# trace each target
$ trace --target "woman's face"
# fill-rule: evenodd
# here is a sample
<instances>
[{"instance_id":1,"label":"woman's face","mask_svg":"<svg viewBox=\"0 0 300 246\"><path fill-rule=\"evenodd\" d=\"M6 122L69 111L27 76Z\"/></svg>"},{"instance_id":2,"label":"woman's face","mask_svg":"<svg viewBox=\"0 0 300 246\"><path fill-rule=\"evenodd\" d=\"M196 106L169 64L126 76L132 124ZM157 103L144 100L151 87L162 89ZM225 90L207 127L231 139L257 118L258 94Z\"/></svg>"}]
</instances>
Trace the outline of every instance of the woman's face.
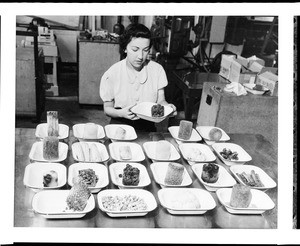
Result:
<instances>
[{"instance_id":1,"label":"woman's face","mask_svg":"<svg viewBox=\"0 0 300 246\"><path fill-rule=\"evenodd\" d=\"M145 62L150 51L150 46L149 48L150 42L150 40L146 38L142 38L138 37L140 38L132 38L132 39L128 44L125 51L127 54L127 59L134 69L139 70L140 70Z\"/></svg>"}]
</instances>

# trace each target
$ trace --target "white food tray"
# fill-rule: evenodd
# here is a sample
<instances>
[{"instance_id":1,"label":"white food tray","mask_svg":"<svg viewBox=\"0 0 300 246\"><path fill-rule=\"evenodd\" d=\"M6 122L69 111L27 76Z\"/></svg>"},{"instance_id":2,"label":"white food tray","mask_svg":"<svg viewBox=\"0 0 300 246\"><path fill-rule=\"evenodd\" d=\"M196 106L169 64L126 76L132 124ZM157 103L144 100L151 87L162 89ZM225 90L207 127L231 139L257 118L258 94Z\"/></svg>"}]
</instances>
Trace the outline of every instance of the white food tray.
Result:
<instances>
[{"instance_id":1,"label":"white food tray","mask_svg":"<svg viewBox=\"0 0 300 246\"><path fill-rule=\"evenodd\" d=\"M197 142L202 140L202 138L194 128L192 129L192 133L190 139L186 140L182 139L178 137L179 127L180 126L170 126L172 127L168 127L168 129L173 138L177 140L177 141L186 142Z\"/></svg>"},{"instance_id":2,"label":"white food tray","mask_svg":"<svg viewBox=\"0 0 300 246\"><path fill-rule=\"evenodd\" d=\"M212 162L216 160L216 157L209 147L207 145L198 143L181 143L180 145L179 143L179 148L182 154L184 159L187 160L190 165L201 162ZM200 151L202 154L200 159L194 159L192 151L194 150L196 151Z\"/></svg>"},{"instance_id":3,"label":"white food tray","mask_svg":"<svg viewBox=\"0 0 300 246\"><path fill-rule=\"evenodd\" d=\"M48 124L46 123L42 123L38 125L37 124L35 135L37 138L41 138L42 139L48 136ZM69 134L69 127L67 125L63 124L59 124L59 132L58 139L63 139L68 138Z\"/></svg>"},{"instance_id":4,"label":"white food tray","mask_svg":"<svg viewBox=\"0 0 300 246\"><path fill-rule=\"evenodd\" d=\"M98 181L95 186L96 187L88 187L91 192L94 193L98 193L102 188L106 187L109 183L108 171L106 166L102 164L96 163L76 163L71 165L70 165L68 169L68 183L70 186L74 186L73 179L73 178L78 176L79 172L79 170L88 169L93 169L95 173L98 177Z\"/></svg>"},{"instance_id":5,"label":"white food tray","mask_svg":"<svg viewBox=\"0 0 300 246\"><path fill-rule=\"evenodd\" d=\"M140 162L144 160L145 158L144 152L139 144L131 142L116 142L109 144L109 149L111 157L115 160L119 162ZM129 146L131 151L132 157L132 158L128 160L124 160L120 157L119 150L121 146Z\"/></svg>"},{"instance_id":6,"label":"white food tray","mask_svg":"<svg viewBox=\"0 0 300 246\"><path fill-rule=\"evenodd\" d=\"M217 141L215 141L210 139L209 137L209 133L212 128L216 128L220 130L222 132L222 136L220 140L217 142L222 142L231 140L230 139L230 138L224 130L218 127L212 126L197 126L196 129L204 140L208 145L211 145Z\"/></svg>"},{"instance_id":7,"label":"white food tray","mask_svg":"<svg viewBox=\"0 0 300 246\"><path fill-rule=\"evenodd\" d=\"M90 196L87 202L87 204L83 211L75 211L67 209L67 205L66 201L69 194L70 190L48 190L46 191L42 191L35 194L32 200L32 207L35 212L40 214L44 217L50 219L61 219L80 218L84 217L87 213L92 211L95 207L95 200L93 195Z\"/></svg>"},{"instance_id":8,"label":"white food tray","mask_svg":"<svg viewBox=\"0 0 300 246\"><path fill-rule=\"evenodd\" d=\"M248 174L252 173L251 172L251 170L253 170L259 175L260 179L264 186L262 187L260 187L248 186L254 189L264 190L269 189L276 187L276 182L266 173L260 168L256 166L252 165L235 165L230 167L230 170L234 176L241 184L246 185L240 178L236 173L238 173L240 174L244 172Z\"/></svg>"},{"instance_id":9,"label":"white food tray","mask_svg":"<svg viewBox=\"0 0 300 246\"><path fill-rule=\"evenodd\" d=\"M84 138L84 131L85 123L81 123L83 124L77 124L73 125L73 133L74 137L75 137L80 141L98 141L104 138L105 136L104 128L101 125L97 124L95 125L98 127L97 136L95 139Z\"/></svg>"},{"instance_id":10,"label":"white food tray","mask_svg":"<svg viewBox=\"0 0 300 246\"><path fill-rule=\"evenodd\" d=\"M146 190L142 189L107 189L109 190L104 190L98 193L97 197L98 203L100 210L106 213L111 217L131 217L144 216L148 213L154 210L157 206L156 200L155 199L152 193ZM148 207L144 210L128 210L114 210L116 211L109 210L104 207L102 203L102 198L106 196L110 196L114 197L119 196L119 197L130 196L128 195L135 196L136 196L142 199L143 199L147 206Z\"/></svg>"},{"instance_id":11,"label":"white food tray","mask_svg":"<svg viewBox=\"0 0 300 246\"><path fill-rule=\"evenodd\" d=\"M91 144L95 144L100 154L101 161L98 162L104 162L108 160L109 159L109 155L107 150L104 144L97 142L76 142L72 144L72 153L74 160L78 161L79 162L93 162L89 160L90 161L85 160L85 158L81 158L78 152L79 150L77 148L82 146L82 144L88 144L90 150L90 148Z\"/></svg>"},{"instance_id":12,"label":"white food tray","mask_svg":"<svg viewBox=\"0 0 300 246\"><path fill-rule=\"evenodd\" d=\"M175 161L181 158L180 157L180 156L174 145L169 142L168 143L170 146L170 155L169 159L160 159L156 157L156 146L158 142L159 141L148 141L143 144L143 149L144 147L145 152L149 159L150 159L154 162L163 161Z\"/></svg>"},{"instance_id":13,"label":"white food tray","mask_svg":"<svg viewBox=\"0 0 300 246\"><path fill-rule=\"evenodd\" d=\"M150 165L150 167L154 177L155 182L159 184L162 188L171 187L184 187L188 186L192 184L192 180L185 167L184 166L183 178L182 183L179 185L171 185L165 184L164 180L168 169L168 166L169 162L155 162Z\"/></svg>"},{"instance_id":14,"label":"white food tray","mask_svg":"<svg viewBox=\"0 0 300 246\"><path fill-rule=\"evenodd\" d=\"M237 164L243 164L252 160L252 157L240 146L236 144L232 143L214 143L212 146L212 147L219 157L225 164L229 166ZM220 153L221 152L222 152L224 148L229 149L233 152L237 152L238 154L238 160L228 160L224 159Z\"/></svg>"},{"instance_id":15,"label":"white food tray","mask_svg":"<svg viewBox=\"0 0 300 246\"><path fill-rule=\"evenodd\" d=\"M178 214L186 214L184 215L191 214L189 215L196 214L203 214L210 210L215 208L216 204L211 194L207 191L202 189L194 188L168 188L166 189L160 189L158 192L158 197L160 202L163 207L167 209L168 212L175 215ZM197 208L190 207L186 207L189 201L185 200L190 198L186 196L190 196L192 195L198 202L200 206Z\"/></svg>"},{"instance_id":16,"label":"white food tray","mask_svg":"<svg viewBox=\"0 0 300 246\"><path fill-rule=\"evenodd\" d=\"M107 137L113 141L131 141L136 139L137 137L137 135L135 129L131 126L123 124L109 124L104 127L106 134ZM123 128L126 132L124 139L117 138L115 135L116 131L116 129L119 127Z\"/></svg>"},{"instance_id":17,"label":"white food tray","mask_svg":"<svg viewBox=\"0 0 300 246\"><path fill-rule=\"evenodd\" d=\"M203 167L205 163L200 163L192 166L192 169L193 171L196 175L199 180L204 186L208 191L212 191L213 192L220 188L231 187L236 183L235 179L231 176L223 166L217 164L215 165L219 166L219 176L218 180L214 183L210 183L206 182L201 178Z\"/></svg>"},{"instance_id":18,"label":"white food tray","mask_svg":"<svg viewBox=\"0 0 300 246\"><path fill-rule=\"evenodd\" d=\"M151 181L146 168L145 167L145 166L139 163L129 163L121 162L117 162L116 163L112 163L109 167L110 175L112 182L121 189L126 188L143 188L147 186L151 183ZM127 164L129 164L133 167L135 167L139 169L140 171L140 180L138 184L139 185L124 185L122 182L122 177L118 176L121 174L123 174L123 171Z\"/></svg>"},{"instance_id":19,"label":"white food tray","mask_svg":"<svg viewBox=\"0 0 300 246\"><path fill-rule=\"evenodd\" d=\"M274 208L275 206L274 202L271 199L265 192L255 189L251 189L252 197L249 207L245 208L237 208L233 207L230 205L230 201L232 190L232 188L221 188L216 191L217 196L222 205L224 206L229 213L236 214L261 214L265 212L266 210L270 210Z\"/></svg>"},{"instance_id":20,"label":"white food tray","mask_svg":"<svg viewBox=\"0 0 300 246\"><path fill-rule=\"evenodd\" d=\"M58 148L58 152L59 156L58 159L52 160L50 160L44 159L43 154L43 142L41 141L37 142L36 142L33 144L29 154L29 158L34 161L41 162L60 162L64 161L67 157L68 149L68 145L65 143L59 142Z\"/></svg>"},{"instance_id":21,"label":"white food tray","mask_svg":"<svg viewBox=\"0 0 300 246\"><path fill-rule=\"evenodd\" d=\"M142 102L138 104L131 108L131 111L139 117L139 118L157 123L161 122L162 121L173 112L173 110L170 106L164 105L164 116L160 117L152 117L151 110L152 106L155 105L156 105L156 103L148 102Z\"/></svg>"},{"instance_id":22,"label":"white food tray","mask_svg":"<svg viewBox=\"0 0 300 246\"><path fill-rule=\"evenodd\" d=\"M67 180L67 171L65 166L61 164L57 163L56 163L55 163L33 162L35 163L28 164L25 168L23 182L26 187L30 188L35 192L37 192L41 190L47 190L58 189L62 187L66 184ZM56 172L58 177L57 182L58 185L55 187L44 187L43 182L43 178L45 173L51 171L53 171L52 170Z\"/></svg>"}]
</instances>

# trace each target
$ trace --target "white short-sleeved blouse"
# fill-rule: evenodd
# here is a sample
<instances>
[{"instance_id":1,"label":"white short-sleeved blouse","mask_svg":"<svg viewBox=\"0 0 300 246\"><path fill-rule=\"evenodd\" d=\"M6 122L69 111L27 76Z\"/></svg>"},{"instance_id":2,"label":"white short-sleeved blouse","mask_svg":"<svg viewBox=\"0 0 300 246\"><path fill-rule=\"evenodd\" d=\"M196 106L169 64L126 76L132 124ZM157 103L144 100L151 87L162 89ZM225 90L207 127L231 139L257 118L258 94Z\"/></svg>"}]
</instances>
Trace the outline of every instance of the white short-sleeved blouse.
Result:
<instances>
[{"instance_id":1,"label":"white short-sleeved blouse","mask_svg":"<svg viewBox=\"0 0 300 246\"><path fill-rule=\"evenodd\" d=\"M152 102L156 103L158 99L158 90L166 87L168 83L165 71L161 65L153 61L149 61L138 74L137 76L126 66L126 58L111 66L103 75L101 79L100 88L100 95L101 99L105 102L109 102L114 101L114 108L119 107L123 108L137 103L144 102Z\"/></svg>"}]
</instances>

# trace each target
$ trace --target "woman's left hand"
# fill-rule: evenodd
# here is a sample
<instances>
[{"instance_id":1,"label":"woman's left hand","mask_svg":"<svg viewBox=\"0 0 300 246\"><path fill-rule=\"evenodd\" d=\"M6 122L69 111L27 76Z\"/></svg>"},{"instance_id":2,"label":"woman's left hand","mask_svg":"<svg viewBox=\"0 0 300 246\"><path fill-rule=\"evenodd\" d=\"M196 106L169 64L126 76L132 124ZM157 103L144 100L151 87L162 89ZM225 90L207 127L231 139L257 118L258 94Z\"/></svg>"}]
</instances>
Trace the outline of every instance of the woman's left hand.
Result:
<instances>
[{"instance_id":1,"label":"woman's left hand","mask_svg":"<svg viewBox=\"0 0 300 246\"><path fill-rule=\"evenodd\" d=\"M167 106L171 107L173 110L173 111L170 115L170 117L175 116L177 115L177 111L175 110L177 110L175 105L171 104L167 104Z\"/></svg>"}]
</instances>

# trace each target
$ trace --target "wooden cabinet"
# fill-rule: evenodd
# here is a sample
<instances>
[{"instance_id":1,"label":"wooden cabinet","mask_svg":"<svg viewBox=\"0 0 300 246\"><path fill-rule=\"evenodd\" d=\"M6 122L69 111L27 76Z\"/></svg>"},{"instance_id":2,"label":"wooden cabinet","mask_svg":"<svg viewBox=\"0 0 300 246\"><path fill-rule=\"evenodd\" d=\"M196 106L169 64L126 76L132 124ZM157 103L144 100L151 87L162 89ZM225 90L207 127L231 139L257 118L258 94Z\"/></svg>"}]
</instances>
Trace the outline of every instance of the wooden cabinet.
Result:
<instances>
[{"instance_id":1,"label":"wooden cabinet","mask_svg":"<svg viewBox=\"0 0 300 246\"><path fill-rule=\"evenodd\" d=\"M119 44L115 42L95 41L78 40L78 51L79 81L79 104L84 104L99 105L103 104L99 94L99 89L101 77L108 68L120 60Z\"/></svg>"},{"instance_id":2,"label":"wooden cabinet","mask_svg":"<svg viewBox=\"0 0 300 246\"><path fill-rule=\"evenodd\" d=\"M38 73L36 79L35 68L34 51L33 47L17 47L16 52L16 114L20 116L31 116L39 118L39 113L43 110L45 101L45 97L44 90L40 90L40 93L37 93L37 86L42 87L43 81L43 69L44 57L42 53L42 49L39 49L39 53L38 58L39 68Z\"/></svg>"}]
</instances>

